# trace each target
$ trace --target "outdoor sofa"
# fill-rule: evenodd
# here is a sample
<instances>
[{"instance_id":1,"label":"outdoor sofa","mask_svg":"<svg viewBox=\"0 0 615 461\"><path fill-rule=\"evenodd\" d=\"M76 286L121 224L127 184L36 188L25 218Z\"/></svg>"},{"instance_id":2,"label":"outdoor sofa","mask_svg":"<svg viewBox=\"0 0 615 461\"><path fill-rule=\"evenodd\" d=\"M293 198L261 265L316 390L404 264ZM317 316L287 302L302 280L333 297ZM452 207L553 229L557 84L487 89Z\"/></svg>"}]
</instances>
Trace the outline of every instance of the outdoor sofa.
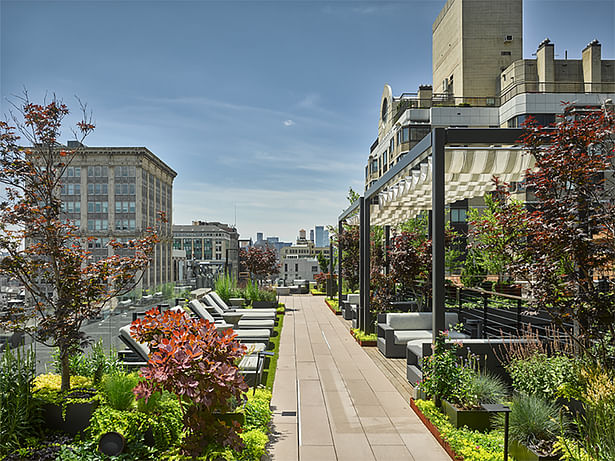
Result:
<instances>
[{"instance_id":1,"label":"outdoor sofa","mask_svg":"<svg viewBox=\"0 0 615 461\"><path fill-rule=\"evenodd\" d=\"M386 321L377 325L377 344L378 348L383 355L388 358L406 358L406 345L409 341L425 339L432 340L432 312L409 312L407 313L392 313L386 314ZM458 317L456 313L448 311L445 315L445 322L446 328L450 329L458 323ZM454 339L459 339L468 338L468 335L451 330L450 337Z\"/></svg>"}]
</instances>

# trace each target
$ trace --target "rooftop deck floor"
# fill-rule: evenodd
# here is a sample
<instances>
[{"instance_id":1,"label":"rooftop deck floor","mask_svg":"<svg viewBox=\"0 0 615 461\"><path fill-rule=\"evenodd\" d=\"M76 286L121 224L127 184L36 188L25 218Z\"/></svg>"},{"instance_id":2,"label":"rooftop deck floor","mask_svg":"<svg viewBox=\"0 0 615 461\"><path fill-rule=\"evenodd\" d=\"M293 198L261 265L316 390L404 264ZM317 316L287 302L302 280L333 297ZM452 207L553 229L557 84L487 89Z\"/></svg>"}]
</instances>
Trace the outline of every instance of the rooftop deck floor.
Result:
<instances>
[{"instance_id":1,"label":"rooftop deck floor","mask_svg":"<svg viewBox=\"0 0 615 461\"><path fill-rule=\"evenodd\" d=\"M287 311L282 332L278 365L272 400L275 432L271 450L273 459L280 461L308 460L323 461L336 460L369 461L446 461L450 459L410 408L408 398L408 387L400 386L400 364L387 368L385 362L377 364L364 349L357 344L348 332L348 324L329 310L321 297L295 295L281 298L286 305Z\"/></svg>"}]
</instances>

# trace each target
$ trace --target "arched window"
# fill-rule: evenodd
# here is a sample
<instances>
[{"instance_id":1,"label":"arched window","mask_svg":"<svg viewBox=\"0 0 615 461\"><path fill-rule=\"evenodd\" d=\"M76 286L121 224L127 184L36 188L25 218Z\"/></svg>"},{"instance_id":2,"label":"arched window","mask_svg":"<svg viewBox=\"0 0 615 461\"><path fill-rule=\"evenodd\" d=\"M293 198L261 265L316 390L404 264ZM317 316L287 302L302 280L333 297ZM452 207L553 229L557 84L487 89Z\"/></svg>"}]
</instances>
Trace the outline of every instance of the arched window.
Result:
<instances>
[{"instance_id":1,"label":"arched window","mask_svg":"<svg viewBox=\"0 0 615 461\"><path fill-rule=\"evenodd\" d=\"M388 100L385 98L382 104L382 109L381 118L383 122L386 122L387 121L388 109Z\"/></svg>"}]
</instances>

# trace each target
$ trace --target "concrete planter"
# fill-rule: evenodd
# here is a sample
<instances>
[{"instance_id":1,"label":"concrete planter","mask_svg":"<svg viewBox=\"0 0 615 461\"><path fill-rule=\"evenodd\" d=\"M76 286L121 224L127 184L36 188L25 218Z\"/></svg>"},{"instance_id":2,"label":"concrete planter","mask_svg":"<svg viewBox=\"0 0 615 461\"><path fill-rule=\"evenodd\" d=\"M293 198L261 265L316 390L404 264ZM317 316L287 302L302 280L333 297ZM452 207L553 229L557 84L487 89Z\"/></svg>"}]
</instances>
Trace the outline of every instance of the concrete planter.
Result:
<instances>
[{"instance_id":1,"label":"concrete planter","mask_svg":"<svg viewBox=\"0 0 615 461\"><path fill-rule=\"evenodd\" d=\"M530 448L516 441L512 440L510 442L510 453L516 461L559 461L560 457L557 455L552 455L546 456L540 455L535 452Z\"/></svg>"},{"instance_id":2,"label":"concrete planter","mask_svg":"<svg viewBox=\"0 0 615 461\"><path fill-rule=\"evenodd\" d=\"M276 308L277 306L277 302L273 301L253 301L252 303L252 307L256 309L261 308Z\"/></svg>"},{"instance_id":3,"label":"concrete planter","mask_svg":"<svg viewBox=\"0 0 615 461\"><path fill-rule=\"evenodd\" d=\"M490 413L484 410L467 410L458 408L446 400L442 399L442 409L449 419L452 425L458 428L464 426L466 426L471 429L481 431L485 431L489 429L490 425Z\"/></svg>"},{"instance_id":4,"label":"concrete planter","mask_svg":"<svg viewBox=\"0 0 615 461\"><path fill-rule=\"evenodd\" d=\"M61 405L50 403L43 404L43 420L46 427L68 433L74 436L88 427L92 415L97 406L98 402L85 402L81 403L67 403L65 418L62 417L62 409Z\"/></svg>"}]
</instances>

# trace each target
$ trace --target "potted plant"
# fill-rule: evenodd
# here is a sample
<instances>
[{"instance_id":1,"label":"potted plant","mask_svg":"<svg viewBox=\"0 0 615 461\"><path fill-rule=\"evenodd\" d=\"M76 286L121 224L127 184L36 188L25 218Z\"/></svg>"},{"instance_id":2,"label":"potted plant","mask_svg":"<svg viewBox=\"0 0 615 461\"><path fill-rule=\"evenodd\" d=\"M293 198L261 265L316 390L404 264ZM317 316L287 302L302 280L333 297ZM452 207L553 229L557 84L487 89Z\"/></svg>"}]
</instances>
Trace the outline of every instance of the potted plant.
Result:
<instances>
[{"instance_id":1,"label":"potted plant","mask_svg":"<svg viewBox=\"0 0 615 461\"><path fill-rule=\"evenodd\" d=\"M90 378L79 376L71 376L71 391L61 391L61 376L54 374L38 375L34 382L34 394L40 404L44 424L49 428L65 432L74 435L82 431L88 427L90 419L100 400L98 393Z\"/></svg>"},{"instance_id":2,"label":"potted plant","mask_svg":"<svg viewBox=\"0 0 615 461\"><path fill-rule=\"evenodd\" d=\"M559 455L555 454L554 444L565 429L567 425L566 419L560 415L560 408L556 403L547 401L536 395L517 394L513 397L509 422L510 452L517 461L555 461L560 459Z\"/></svg>"},{"instance_id":3,"label":"potted plant","mask_svg":"<svg viewBox=\"0 0 615 461\"><path fill-rule=\"evenodd\" d=\"M501 403L505 398L507 394L507 389L505 383L499 377L486 373L471 371L464 374L466 378L465 382L457 394L456 399L449 400L445 399L442 400L442 409L454 426L458 428L464 426L474 430L484 431L490 429L490 413L484 410L480 404L486 404Z\"/></svg>"}]
</instances>

